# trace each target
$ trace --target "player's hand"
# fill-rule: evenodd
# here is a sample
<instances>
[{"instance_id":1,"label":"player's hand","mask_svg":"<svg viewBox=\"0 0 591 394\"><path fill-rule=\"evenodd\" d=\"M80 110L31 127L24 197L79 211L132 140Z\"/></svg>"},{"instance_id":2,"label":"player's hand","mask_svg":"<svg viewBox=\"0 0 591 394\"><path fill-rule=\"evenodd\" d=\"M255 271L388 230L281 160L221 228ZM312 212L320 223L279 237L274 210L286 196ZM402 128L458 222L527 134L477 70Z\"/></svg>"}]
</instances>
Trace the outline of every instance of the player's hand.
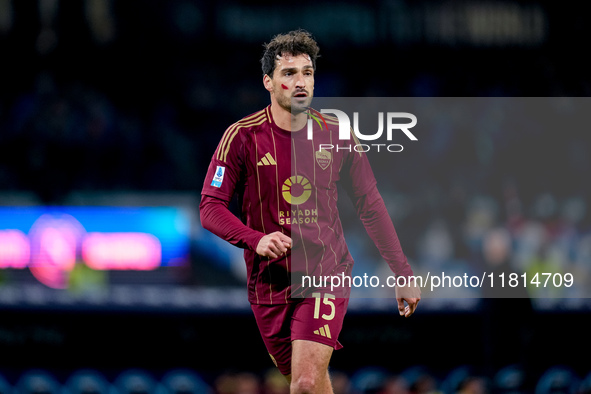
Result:
<instances>
[{"instance_id":1,"label":"player's hand","mask_svg":"<svg viewBox=\"0 0 591 394\"><path fill-rule=\"evenodd\" d=\"M396 286L396 297L398 305L399 314L408 318L410 316L413 314L421 298L421 291L419 286L415 285L414 280L405 286ZM405 306L404 302L405 300L408 306Z\"/></svg>"},{"instance_id":2,"label":"player's hand","mask_svg":"<svg viewBox=\"0 0 591 394\"><path fill-rule=\"evenodd\" d=\"M256 248L256 253L260 255L265 257L276 258L286 253L288 249L292 248L292 242L291 238L279 231L276 231L261 238Z\"/></svg>"}]
</instances>

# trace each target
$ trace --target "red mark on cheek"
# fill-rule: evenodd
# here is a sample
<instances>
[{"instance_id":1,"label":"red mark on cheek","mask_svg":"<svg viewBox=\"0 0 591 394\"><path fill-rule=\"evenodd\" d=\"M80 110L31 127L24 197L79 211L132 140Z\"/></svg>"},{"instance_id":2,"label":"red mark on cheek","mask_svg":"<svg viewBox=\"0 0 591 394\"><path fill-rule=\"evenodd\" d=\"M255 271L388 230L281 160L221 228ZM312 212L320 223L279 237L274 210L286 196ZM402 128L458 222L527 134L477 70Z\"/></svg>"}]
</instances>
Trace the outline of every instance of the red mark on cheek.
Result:
<instances>
[{"instance_id":1,"label":"red mark on cheek","mask_svg":"<svg viewBox=\"0 0 591 394\"><path fill-rule=\"evenodd\" d=\"M282 84L281 83L281 87L286 90L289 88L285 85L283 84Z\"/></svg>"}]
</instances>

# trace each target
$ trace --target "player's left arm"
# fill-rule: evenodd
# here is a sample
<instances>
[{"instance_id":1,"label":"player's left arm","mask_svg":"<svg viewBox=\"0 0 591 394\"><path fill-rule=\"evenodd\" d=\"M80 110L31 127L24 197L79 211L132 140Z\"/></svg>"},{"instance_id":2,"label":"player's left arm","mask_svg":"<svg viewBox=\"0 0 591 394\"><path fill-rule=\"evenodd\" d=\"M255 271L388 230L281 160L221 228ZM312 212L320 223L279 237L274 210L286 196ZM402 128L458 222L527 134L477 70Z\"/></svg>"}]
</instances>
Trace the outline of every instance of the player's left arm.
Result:
<instances>
[{"instance_id":1,"label":"player's left arm","mask_svg":"<svg viewBox=\"0 0 591 394\"><path fill-rule=\"evenodd\" d=\"M409 278L413 275L413 271L403 251L393 223L389 215L382 197L378 190L376 181L366 154L352 153L346 160L344 167L346 171L343 184L355 207L356 211L368 234L378 249L381 255L388 264L395 275ZM410 281L406 281L407 287L396 287L396 296L398 304L399 313L407 317L413 313L420 299L420 288ZM403 305L405 300L408 306Z\"/></svg>"},{"instance_id":2,"label":"player's left arm","mask_svg":"<svg viewBox=\"0 0 591 394\"><path fill-rule=\"evenodd\" d=\"M414 282L409 279L413 274L412 268L402 250L395 228L386 208L385 204L375 184L369 192L358 197L353 200L357 212L367 232L380 252L381 256L385 259L396 276L402 276L406 277L405 286L396 286L396 297L400 315L407 317L413 314L420 299L420 289ZM403 305L406 300L407 306Z\"/></svg>"}]
</instances>

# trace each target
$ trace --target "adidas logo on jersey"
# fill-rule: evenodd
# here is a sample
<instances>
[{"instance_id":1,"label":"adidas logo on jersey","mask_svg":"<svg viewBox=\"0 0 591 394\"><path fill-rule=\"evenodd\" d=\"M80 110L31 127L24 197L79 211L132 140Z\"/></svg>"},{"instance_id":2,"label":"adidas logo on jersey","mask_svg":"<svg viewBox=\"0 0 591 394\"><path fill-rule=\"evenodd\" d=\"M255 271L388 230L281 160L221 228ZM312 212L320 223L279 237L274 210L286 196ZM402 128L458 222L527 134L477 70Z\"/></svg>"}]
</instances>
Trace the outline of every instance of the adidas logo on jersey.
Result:
<instances>
[{"instance_id":1,"label":"adidas logo on jersey","mask_svg":"<svg viewBox=\"0 0 591 394\"><path fill-rule=\"evenodd\" d=\"M323 325L325 326L319 328L319 329L314 331L314 334L323 336L328 338L331 339L331 335L330 330L328 324Z\"/></svg>"},{"instance_id":2,"label":"adidas logo on jersey","mask_svg":"<svg viewBox=\"0 0 591 394\"><path fill-rule=\"evenodd\" d=\"M277 164L276 162L269 152L267 152L263 157L257 164L257 166L276 165Z\"/></svg>"}]
</instances>

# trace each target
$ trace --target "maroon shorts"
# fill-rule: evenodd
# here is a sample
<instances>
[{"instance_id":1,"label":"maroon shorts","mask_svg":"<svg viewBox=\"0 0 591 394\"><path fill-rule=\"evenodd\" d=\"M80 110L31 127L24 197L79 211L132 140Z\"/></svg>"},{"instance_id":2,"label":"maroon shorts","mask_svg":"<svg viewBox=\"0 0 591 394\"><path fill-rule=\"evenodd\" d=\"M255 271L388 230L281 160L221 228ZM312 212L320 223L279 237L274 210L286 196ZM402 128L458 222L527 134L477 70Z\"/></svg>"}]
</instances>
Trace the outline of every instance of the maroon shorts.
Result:
<instances>
[{"instance_id":1,"label":"maroon shorts","mask_svg":"<svg viewBox=\"0 0 591 394\"><path fill-rule=\"evenodd\" d=\"M321 297L305 298L296 300L292 303L275 305L251 305L260 332L268 352L281 373L285 375L291 374L292 340L308 340L324 344L337 349L343 348L337 339L342 327L344 318L348 304L348 298L334 298L330 295L325 295Z\"/></svg>"}]
</instances>

